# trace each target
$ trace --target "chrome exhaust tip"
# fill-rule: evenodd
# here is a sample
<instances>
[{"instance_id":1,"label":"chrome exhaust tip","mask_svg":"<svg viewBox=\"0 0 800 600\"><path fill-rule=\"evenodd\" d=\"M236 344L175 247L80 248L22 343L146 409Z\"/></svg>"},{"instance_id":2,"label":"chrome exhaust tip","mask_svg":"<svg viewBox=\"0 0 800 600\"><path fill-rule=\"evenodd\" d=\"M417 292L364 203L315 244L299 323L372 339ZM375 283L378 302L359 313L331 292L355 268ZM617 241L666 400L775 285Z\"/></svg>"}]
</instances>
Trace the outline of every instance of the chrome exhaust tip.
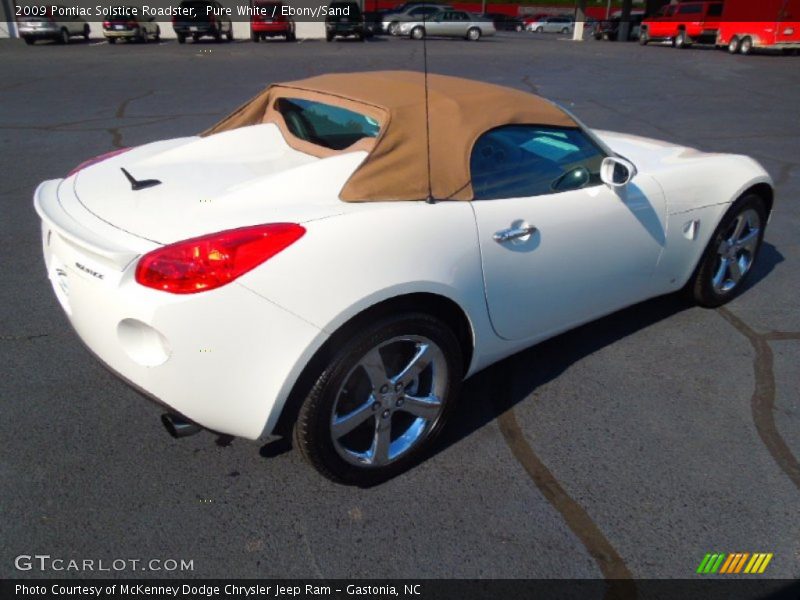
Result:
<instances>
[{"instance_id":1,"label":"chrome exhaust tip","mask_svg":"<svg viewBox=\"0 0 800 600\"><path fill-rule=\"evenodd\" d=\"M166 413L161 416L161 421L168 433L174 438L181 438L196 434L201 431L202 427L188 420L180 415L170 413Z\"/></svg>"}]
</instances>

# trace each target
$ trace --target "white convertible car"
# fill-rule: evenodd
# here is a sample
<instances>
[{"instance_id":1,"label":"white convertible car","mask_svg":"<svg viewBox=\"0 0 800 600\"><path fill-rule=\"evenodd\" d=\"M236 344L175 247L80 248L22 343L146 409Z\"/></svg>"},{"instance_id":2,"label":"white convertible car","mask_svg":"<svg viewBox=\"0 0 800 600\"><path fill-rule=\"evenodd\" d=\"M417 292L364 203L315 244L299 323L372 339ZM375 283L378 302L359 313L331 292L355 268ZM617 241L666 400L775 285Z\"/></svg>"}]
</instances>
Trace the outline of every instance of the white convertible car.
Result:
<instances>
[{"instance_id":1,"label":"white convertible car","mask_svg":"<svg viewBox=\"0 0 800 600\"><path fill-rule=\"evenodd\" d=\"M413 72L375 72L328 75L272 86L202 135L151 143L87 161L64 178L42 183L35 192L47 271L58 300L84 344L122 378L169 408L164 422L175 435L206 429L252 439L271 434L291 435L306 458L327 478L366 486L395 475L422 457L454 408L461 380L497 361L556 334L645 299L685 288L702 306L719 306L738 293L756 258L773 202L773 184L763 168L746 156L711 154L656 140L588 129L568 112L534 95L493 85L436 75Z\"/></svg>"}]
</instances>

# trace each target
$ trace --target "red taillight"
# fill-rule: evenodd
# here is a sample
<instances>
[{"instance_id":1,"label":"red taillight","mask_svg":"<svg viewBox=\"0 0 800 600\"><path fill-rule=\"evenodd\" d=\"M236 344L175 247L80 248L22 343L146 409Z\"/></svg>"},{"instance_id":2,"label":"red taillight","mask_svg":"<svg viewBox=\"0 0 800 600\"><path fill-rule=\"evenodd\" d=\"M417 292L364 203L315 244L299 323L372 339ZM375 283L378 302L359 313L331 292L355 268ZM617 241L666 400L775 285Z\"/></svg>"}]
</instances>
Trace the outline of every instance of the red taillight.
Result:
<instances>
[{"instance_id":1,"label":"red taillight","mask_svg":"<svg viewBox=\"0 0 800 600\"><path fill-rule=\"evenodd\" d=\"M98 163L110 158L122 154L132 149L130 148L123 148L121 149L115 150L92 158L81 163L70 171L66 176L66 178L90 166Z\"/></svg>"},{"instance_id":2,"label":"red taillight","mask_svg":"<svg viewBox=\"0 0 800 600\"><path fill-rule=\"evenodd\" d=\"M104 21L102 25L103 25L104 28L110 28L111 26L111 22L109 21Z\"/></svg>"},{"instance_id":3,"label":"red taillight","mask_svg":"<svg viewBox=\"0 0 800 600\"><path fill-rule=\"evenodd\" d=\"M143 286L176 294L190 294L218 288L227 284L256 267L283 250L303 236L306 230L301 225L290 223L276 223L229 230L178 242L155 250L143 256L136 267L135 280Z\"/></svg>"}]
</instances>

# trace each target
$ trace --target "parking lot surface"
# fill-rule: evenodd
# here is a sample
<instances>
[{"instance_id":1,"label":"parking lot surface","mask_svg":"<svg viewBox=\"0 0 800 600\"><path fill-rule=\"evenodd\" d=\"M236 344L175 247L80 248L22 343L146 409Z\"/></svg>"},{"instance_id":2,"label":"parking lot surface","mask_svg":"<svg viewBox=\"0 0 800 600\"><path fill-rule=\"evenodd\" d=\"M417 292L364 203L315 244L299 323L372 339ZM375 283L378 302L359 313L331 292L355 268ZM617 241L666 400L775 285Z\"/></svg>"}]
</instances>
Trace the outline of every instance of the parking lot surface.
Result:
<instances>
[{"instance_id":1,"label":"parking lot surface","mask_svg":"<svg viewBox=\"0 0 800 600\"><path fill-rule=\"evenodd\" d=\"M419 467L377 488L340 487L321 478L294 453L261 443L220 439L207 432L181 440L170 439L157 421L161 411L112 376L84 350L61 311L46 279L32 194L39 181L59 177L86 158L121 147L198 133L273 82L337 71L423 68L422 44L399 39L352 42L109 45L96 43L26 47L21 41L0 40L0 234L5 245L0 266L0 360L3 366L0 472L0 576L90 575L15 570L15 556L36 553L75 559L192 559L194 577L297 577L688 578L707 552L773 552L765 577L800 577L800 379L799 258L800 198L800 71L797 57L766 56L735 57L709 49L678 51L665 47L588 41L577 44L555 36L509 33L476 43L432 39L427 46L430 70L534 91L571 109L590 126L675 141L707 151L749 154L761 162L775 180L778 198L755 274L743 295L722 310L700 309L671 296L640 304L521 353L475 376L465 388L458 413L434 454ZM121 572L128 577L170 575L163 572Z\"/></svg>"}]
</instances>

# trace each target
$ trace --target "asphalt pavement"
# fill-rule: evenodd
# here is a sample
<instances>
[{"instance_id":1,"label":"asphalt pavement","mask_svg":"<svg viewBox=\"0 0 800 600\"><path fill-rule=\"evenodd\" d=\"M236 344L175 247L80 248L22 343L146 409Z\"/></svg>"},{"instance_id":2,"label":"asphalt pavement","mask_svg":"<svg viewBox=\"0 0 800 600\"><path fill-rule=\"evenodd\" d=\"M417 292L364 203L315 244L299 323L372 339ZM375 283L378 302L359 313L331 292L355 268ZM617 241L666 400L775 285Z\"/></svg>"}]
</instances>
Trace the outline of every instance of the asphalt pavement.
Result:
<instances>
[{"instance_id":1,"label":"asphalt pavement","mask_svg":"<svg viewBox=\"0 0 800 600\"><path fill-rule=\"evenodd\" d=\"M198 133L273 82L332 72L384 69L422 69L422 44L406 40L351 42L107 45L99 42L26 46L20 41L0 40L0 282L0 440L0 577L91 576L92 572L17 571L14 557L39 553L67 559L180 559L193 561L192 577L688 578L707 552L774 552L764 578L800 577L800 312L798 308L800 207L800 56L733 56L707 48L680 51L665 47L589 41L576 43L554 36L511 33L480 41L430 40L427 49L432 72L469 77L532 91L565 105L592 127L661 138L715 152L746 153L760 161L776 181L777 199L761 256L747 291L725 308L707 311L670 296L646 302L554 339L478 374L466 387L458 413L434 454L416 469L372 490L345 487L323 480L292 450L250 441L221 439L207 432L178 441L168 437L158 420L161 411L112 376L85 351L65 319L45 276L32 193L39 181L60 176L88 157L121 147ZM163 576L165 572L126 570L112 576Z\"/></svg>"}]
</instances>

